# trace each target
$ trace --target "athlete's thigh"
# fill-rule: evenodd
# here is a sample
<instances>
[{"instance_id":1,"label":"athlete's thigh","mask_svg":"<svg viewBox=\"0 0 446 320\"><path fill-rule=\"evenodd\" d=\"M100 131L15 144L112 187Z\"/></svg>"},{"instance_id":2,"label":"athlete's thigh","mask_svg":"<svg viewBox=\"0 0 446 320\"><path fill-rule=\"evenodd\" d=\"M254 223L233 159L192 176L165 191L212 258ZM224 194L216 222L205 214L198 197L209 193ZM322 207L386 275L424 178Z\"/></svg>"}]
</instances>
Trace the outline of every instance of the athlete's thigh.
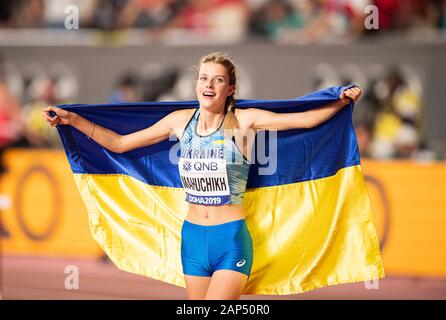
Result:
<instances>
[{"instance_id":1,"label":"athlete's thigh","mask_svg":"<svg viewBox=\"0 0 446 320\"><path fill-rule=\"evenodd\" d=\"M231 270L218 270L213 273L205 299L210 300L234 300L239 299L247 282L248 276L240 272L235 271Z\"/></svg>"},{"instance_id":2,"label":"athlete's thigh","mask_svg":"<svg viewBox=\"0 0 446 320\"><path fill-rule=\"evenodd\" d=\"M195 300L200 300L205 298L211 279L211 277L202 276L198 276L184 275L185 279L188 299Z\"/></svg>"}]
</instances>

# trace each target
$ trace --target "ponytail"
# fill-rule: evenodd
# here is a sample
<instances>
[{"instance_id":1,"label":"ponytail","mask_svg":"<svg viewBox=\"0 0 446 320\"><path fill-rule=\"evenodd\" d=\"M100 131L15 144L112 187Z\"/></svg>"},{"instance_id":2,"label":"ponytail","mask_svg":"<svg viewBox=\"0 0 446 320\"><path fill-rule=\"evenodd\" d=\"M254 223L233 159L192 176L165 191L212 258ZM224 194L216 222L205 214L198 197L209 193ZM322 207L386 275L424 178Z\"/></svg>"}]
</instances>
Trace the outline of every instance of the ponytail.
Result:
<instances>
[{"instance_id":1,"label":"ponytail","mask_svg":"<svg viewBox=\"0 0 446 320\"><path fill-rule=\"evenodd\" d=\"M224 135L229 138L231 139L235 135L234 130L239 129L239 124L237 119L235 115L235 100L233 95L227 97L225 105L225 112L226 114L225 119L222 125Z\"/></svg>"}]
</instances>

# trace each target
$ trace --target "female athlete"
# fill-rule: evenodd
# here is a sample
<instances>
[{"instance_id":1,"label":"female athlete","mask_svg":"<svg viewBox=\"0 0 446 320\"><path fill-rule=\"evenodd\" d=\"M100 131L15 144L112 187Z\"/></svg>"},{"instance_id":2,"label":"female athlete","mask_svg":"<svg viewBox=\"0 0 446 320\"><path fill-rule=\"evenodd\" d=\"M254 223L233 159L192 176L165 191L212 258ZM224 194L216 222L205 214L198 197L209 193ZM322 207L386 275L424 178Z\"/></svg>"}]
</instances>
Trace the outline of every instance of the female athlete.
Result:
<instances>
[{"instance_id":1,"label":"female athlete","mask_svg":"<svg viewBox=\"0 0 446 320\"><path fill-rule=\"evenodd\" d=\"M43 115L52 126L61 125L71 125L110 151L120 153L157 143L166 139L171 135L175 135L180 139L181 155L178 166L182 183L186 193L186 200L189 204L187 215L182 225L181 258L188 299L239 299L249 277L254 257L251 237L246 224L242 204L250 164L251 144L246 142L249 135L261 129L268 130L283 130L314 127L327 120L352 100L357 101L362 93L358 86L344 90L337 101L316 109L297 113L278 113L255 108L236 108L234 97L236 86L236 69L232 61L225 54L217 52L202 57L196 68L196 91L199 107L174 111L167 115L152 126L130 134L122 135L98 125L75 113L51 106L43 108ZM51 110L56 115L50 116Z\"/></svg>"}]
</instances>

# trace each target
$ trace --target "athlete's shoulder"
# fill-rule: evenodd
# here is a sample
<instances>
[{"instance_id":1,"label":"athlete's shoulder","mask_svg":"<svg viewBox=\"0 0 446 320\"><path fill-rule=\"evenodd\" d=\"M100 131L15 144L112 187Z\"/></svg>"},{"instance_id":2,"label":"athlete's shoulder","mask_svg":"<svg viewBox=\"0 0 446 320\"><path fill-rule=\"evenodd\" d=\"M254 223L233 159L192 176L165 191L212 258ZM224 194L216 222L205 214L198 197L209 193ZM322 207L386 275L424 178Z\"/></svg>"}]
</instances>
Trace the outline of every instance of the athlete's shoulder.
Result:
<instances>
[{"instance_id":1,"label":"athlete's shoulder","mask_svg":"<svg viewBox=\"0 0 446 320\"><path fill-rule=\"evenodd\" d=\"M192 115L196 109L197 108L189 108L185 109L179 109L172 112L170 114L178 117L182 117L190 115Z\"/></svg>"},{"instance_id":2,"label":"athlete's shoulder","mask_svg":"<svg viewBox=\"0 0 446 320\"><path fill-rule=\"evenodd\" d=\"M188 109L184 109L176 110L170 113L168 116L174 124L178 125L182 125L184 122L188 122L195 110L195 108L192 108Z\"/></svg>"},{"instance_id":3,"label":"athlete's shoulder","mask_svg":"<svg viewBox=\"0 0 446 320\"><path fill-rule=\"evenodd\" d=\"M178 137L182 137L184 129L191 119L193 114L196 109L197 108L192 108L188 109L182 109L171 112L168 116L170 117L170 123L176 136Z\"/></svg>"},{"instance_id":4,"label":"athlete's shoulder","mask_svg":"<svg viewBox=\"0 0 446 320\"><path fill-rule=\"evenodd\" d=\"M248 108L244 109L240 108L235 108L234 112L238 122L241 128L251 128L253 123L253 120L256 115L256 110L260 110L259 109L253 108Z\"/></svg>"}]
</instances>

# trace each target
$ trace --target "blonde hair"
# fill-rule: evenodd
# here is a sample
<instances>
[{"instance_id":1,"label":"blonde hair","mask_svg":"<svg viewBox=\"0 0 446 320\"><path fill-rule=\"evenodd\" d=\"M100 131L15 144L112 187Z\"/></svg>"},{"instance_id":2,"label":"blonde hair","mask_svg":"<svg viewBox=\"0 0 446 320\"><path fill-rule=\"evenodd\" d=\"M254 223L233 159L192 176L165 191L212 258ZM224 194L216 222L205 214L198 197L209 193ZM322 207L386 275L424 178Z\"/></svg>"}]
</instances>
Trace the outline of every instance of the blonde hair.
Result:
<instances>
[{"instance_id":1,"label":"blonde hair","mask_svg":"<svg viewBox=\"0 0 446 320\"><path fill-rule=\"evenodd\" d=\"M220 52L213 52L202 57L199 62L195 67L196 79L198 79L199 71L202 64L210 62L219 64L225 67L227 71L229 78L229 84L236 86L236 69L234 64L231 59L226 53ZM235 115L235 101L234 94L227 97L225 103L225 108L224 112L226 113L225 119L222 125L224 136L228 133L232 136L234 135L233 130L239 128L239 124Z\"/></svg>"}]
</instances>

